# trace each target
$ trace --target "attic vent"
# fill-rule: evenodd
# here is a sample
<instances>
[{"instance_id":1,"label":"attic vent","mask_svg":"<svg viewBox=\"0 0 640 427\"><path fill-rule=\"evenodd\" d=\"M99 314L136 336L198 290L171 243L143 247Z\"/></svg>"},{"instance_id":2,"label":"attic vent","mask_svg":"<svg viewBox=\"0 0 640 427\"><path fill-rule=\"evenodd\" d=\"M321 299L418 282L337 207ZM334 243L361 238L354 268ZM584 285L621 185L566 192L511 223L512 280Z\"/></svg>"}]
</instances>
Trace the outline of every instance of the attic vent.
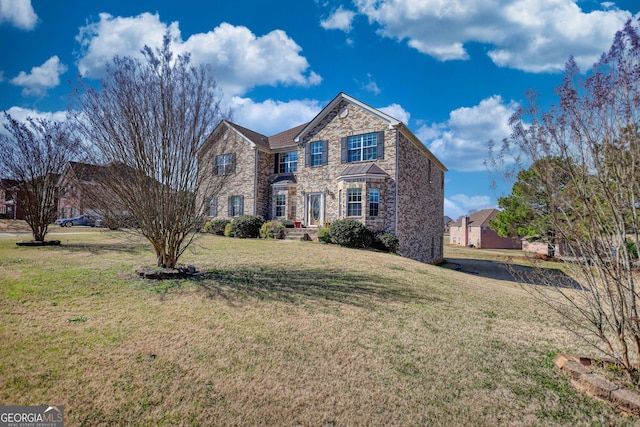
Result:
<instances>
[{"instance_id":1,"label":"attic vent","mask_svg":"<svg viewBox=\"0 0 640 427\"><path fill-rule=\"evenodd\" d=\"M339 117L342 119L346 118L348 115L349 111L347 107L343 107L340 111L339 113Z\"/></svg>"}]
</instances>

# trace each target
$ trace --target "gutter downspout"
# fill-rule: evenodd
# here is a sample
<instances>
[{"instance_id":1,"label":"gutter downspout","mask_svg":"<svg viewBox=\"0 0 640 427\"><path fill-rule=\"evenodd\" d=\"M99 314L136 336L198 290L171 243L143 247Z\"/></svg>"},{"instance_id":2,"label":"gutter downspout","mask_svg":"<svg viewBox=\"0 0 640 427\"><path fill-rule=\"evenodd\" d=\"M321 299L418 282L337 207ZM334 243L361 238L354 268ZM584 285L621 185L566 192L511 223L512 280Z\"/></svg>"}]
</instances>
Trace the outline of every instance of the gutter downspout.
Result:
<instances>
[{"instance_id":1,"label":"gutter downspout","mask_svg":"<svg viewBox=\"0 0 640 427\"><path fill-rule=\"evenodd\" d=\"M399 205L399 132L400 126L395 128L396 132L396 147L395 158L396 156L395 163L395 227L394 234L398 235L399 213L398 209Z\"/></svg>"},{"instance_id":2,"label":"gutter downspout","mask_svg":"<svg viewBox=\"0 0 640 427\"><path fill-rule=\"evenodd\" d=\"M254 148L255 152L254 161L255 165L254 166L254 199L253 216L257 216L258 191L258 167L259 151L256 145Z\"/></svg>"}]
</instances>

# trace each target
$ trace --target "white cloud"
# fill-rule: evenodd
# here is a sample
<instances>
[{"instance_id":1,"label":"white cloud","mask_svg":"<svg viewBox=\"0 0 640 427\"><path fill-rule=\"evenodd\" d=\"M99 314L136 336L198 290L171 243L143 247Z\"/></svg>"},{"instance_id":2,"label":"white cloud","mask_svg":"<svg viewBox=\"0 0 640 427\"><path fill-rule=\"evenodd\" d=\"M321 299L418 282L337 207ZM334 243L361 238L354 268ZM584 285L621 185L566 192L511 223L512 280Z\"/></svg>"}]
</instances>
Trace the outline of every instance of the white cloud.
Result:
<instances>
[{"instance_id":1,"label":"white cloud","mask_svg":"<svg viewBox=\"0 0 640 427\"><path fill-rule=\"evenodd\" d=\"M358 11L380 26L380 33L385 36L407 42L409 46L442 61L468 59L469 55L465 47L466 42L480 42L494 47L487 52L497 66L513 68L529 72L553 72L562 70L569 55L573 55L581 69L588 69L611 44L615 33L631 16L630 12L604 6L604 10L597 10L587 13L583 12L574 0L397 0L355 0Z\"/></svg>"},{"instance_id":2,"label":"white cloud","mask_svg":"<svg viewBox=\"0 0 640 427\"><path fill-rule=\"evenodd\" d=\"M58 56L53 56L40 66L32 68L29 74L22 71L14 78L10 80L12 84L23 87L22 94L40 96L45 94L48 89L58 86L60 83L60 75L67 71L67 67L59 61Z\"/></svg>"},{"instance_id":3,"label":"white cloud","mask_svg":"<svg viewBox=\"0 0 640 427\"><path fill-rule=\"evenodd\" d=\"M33 29L37 23L38 17L31 4L31 0L0 0L0 23L7 21L19 28L27 30Z\"/></svg>"},{"instance_id":4,"label":"white cloud","mask_svg":"<svg viewBox=\"0 0 640 427\"><path fill-rule=\"evenodd\" d=\"M258 37L245 27L223 23L210 32L191 36L183 45L183 49L192 53L192 58L197 62L212 64L216 77L226 94L231 95L243 94L254 86L263 85L270 85L274 86L278 84L307 86L319 84L321 80L320 76L313 72L305 74L309 66L306 58L300 55L302 49L283 30L275 30L263 36Z\"/></svg>"},{"instance_id":5,"label":"white cloud","mask_svg":"<svg viewBox=\"0 0 640 427\"><path fill-rule=\"evenodd\" d=\"M492 203L491 199L488 195L470 196L463 194L456 194L444 199L444 213L455 220L463 215L465 215L471 211L476 211L495 207Z\"/></svg>"},{"instance_id":6,"label":"white cloud","mask_svg":"<svg viewBox=\"0 0 640 427\"><path fill-rule=\"evenodd\" d=\"M142 46L159 47L164 34L168 28L173 40L173 47L176 52L190 52L193 63L211 64L218 83L227 96L240 95L258 85L294 85L307 86L319 84L322 80L320 76L309 69L309 64L305 57L300 55L301 47L282 30L275 30L258 37L245 27L223 23L211 31L192 35L186 41L182 41L178 23L174 22L168 25L160 21L159 15L146 13L133 17L116 17L102 13L99 21L81 28L77 39L83 47L78 65L81 74L87 77L96 78L103 76L107 65L115 54L139 57Z\"/></svg>"},{"instance_id":7,"label":"white cloud","mask_svg":"<svg viewBox=\"0 0 640 427\"><path fill-rule=\"evenodd\" d=\"M381 111L398 120L399 120L405 124L409 124L410 113L404 109L401 105L395 103L385 107L379 108L377 109Z\"/></svg>"},{"instance_id":8,"label":"white cloud","mask_svg":"<svg viewBox=\"0 0 640 427\"><path fill-rule=\"evenodd\" d=\"M52 121L63 122L67 120L67 115L65 111L47 112L39 111L16 106L14 106L5 111L12 117L12 118L21 122L26 122L28 117L35 118L40 118ZM7 122L4 114L0 114L0 133L7 134L7 132L4 126Z\"/></svg>"},{"instance_id":9,"label":"white cloud","mask_svg":"<svg viewBox=\"0 0 640 427\"><path fill-rule=\"evenodd\" d=\"M372 93L375 95L379 95L382 91L375 80L373 78L371 74L367 74L367 81L365 82L360 82L360 81L356 79L356 82L360 87L368 92Z\"/></svg>"},{"instance_id":10,"label":"white cloud","mask_svg":"<svg viewBox=\"0 0 640 427\"><path fill-rule=\"evenodd\" d=\"M234 112L234 122L240 125L268 136L276 134L312 120L321 110L323 106L318 100L295 100L287 102L275 101L270 99L257 103L250 99L237 97L233 97L231 105ZM270 118L265 121L265 117Z\"/></svg>"},{"instance_id":11,"label":"white cloud","mask_svg":"<svg viewBox=\"0 0 640 427\"><path fill-rule=\"evenodd\" d=\"M449 169L468 172L486 170L484 163L488 156L488 147L487 143L491 140L498 143L510 135L509 118L518 106L513 102L505 104L500 96L495 95L480 102L477 106L460 108L451 112L446 122L422 126L416 134L429 148Z\"/></svg>"},{"instance_id":12,"label":"white cloud","mask_svg":"<svg viewBox=\"0 0 640 427\"><path fill-rule=\"evenodd\" d=\"M320 24L323 28L329 30L334 29L343 31L347 33L351 31L352 25L353 20L356 14L355 12L345 9L340 5L327 19L321 21Z\"/></svg>"}]
</instances>

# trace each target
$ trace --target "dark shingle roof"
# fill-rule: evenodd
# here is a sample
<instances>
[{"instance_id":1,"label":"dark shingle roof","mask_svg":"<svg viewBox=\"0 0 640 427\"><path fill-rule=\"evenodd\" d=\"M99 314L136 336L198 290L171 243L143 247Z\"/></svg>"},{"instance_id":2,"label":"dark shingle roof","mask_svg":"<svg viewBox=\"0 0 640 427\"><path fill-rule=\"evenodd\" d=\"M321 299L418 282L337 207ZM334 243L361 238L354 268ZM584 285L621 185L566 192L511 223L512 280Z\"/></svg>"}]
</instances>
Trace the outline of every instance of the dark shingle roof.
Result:
<instances>
[{"instance_id":1,"label":"dark shingle roof","mask_svg":"<svg viewBox=\"0 0 640 427\"><path fill-rule=\"evenodd\" d=\"M236 124L227 121L228 124L253 143L262 147L275 150L290 147L294 147L298 144L293 139L307 124L303 124L269 137Z\"/></svg>"},{"instance_id":2,"label":"dark shingle roof","mask_svg":"<svg viewBox=\"0 0 640 427\"><path fill-rule=\"evenodd\" d=\"M253 131L231 122L227 123L235 129L252 142L257 145L261 146L265 148L269 148L269 138L259 133Z\"/></svg>"},{"instance_id":3,"label":"dark shingle roof","mask_svg":"<svg viewBox=\"0 0 640 427\"><path fill-rule=\"evenodd\" d=\"M308 124L305 123L285 131L272 136L268 138L270 148L275 149L290 147L297 145L293 138Z\"/></svg>"}]
</instances>

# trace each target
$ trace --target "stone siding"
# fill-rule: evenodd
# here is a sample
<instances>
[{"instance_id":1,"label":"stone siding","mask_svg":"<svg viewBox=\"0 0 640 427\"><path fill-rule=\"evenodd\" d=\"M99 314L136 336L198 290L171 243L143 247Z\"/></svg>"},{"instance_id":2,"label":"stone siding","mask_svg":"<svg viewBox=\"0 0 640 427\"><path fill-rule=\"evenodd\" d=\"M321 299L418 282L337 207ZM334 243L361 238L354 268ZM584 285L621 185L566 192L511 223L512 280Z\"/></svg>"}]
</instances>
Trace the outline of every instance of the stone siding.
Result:
<instances>
[{"instance_id":1,"label":"stone siding","mask_svg":"<svg viewBox=\"0 0 640 427\"><path fill-rule=\"evenodd\" d=\"M254 215L256 211L256 161L257 149L234 130L225 126L227 129L221 129L216 135L212 135L207 152L199 158L201 173L208 177L200 186L199 202L206 206L206 200L216 196L218 200L217 210L219 218L228 218L228 201L230 196L244 196L243 214ZM216 156L233 153L235 157L235 172L223 175L216 175ZM258 193L259 200L263 194Z\"/></svg>"},{"instance_id":2,"label":"stone siding","mask_svg":"<svg viewBox=\"0 0 640 427\"><path fill-rule=\"evenodd\" d=\"M444 181L444 171L401 133L399 139L398 216L398 230L397 235L400 243L398 252L404 256L424 262L435 263L443 260L443 241Z\"/></svg>"},{"instance_id":3,"label":"stone siding","mask_svg":"<svg viewBox=\"0 0 640 427\"><path fill-rule=\"evenodd\" d=\"M327 224L347 217L347 194L349 189L359 188L362 196L362 215L352 217L374 230L388 231L397 235L400 242L399 252L404 256L424 262L433 263L443 259L442 239L443 235L444 171L401 132L402 127L390 127L386 120L355 104L342 100L312 129L306 133L303 140L289 149L298 151L297 172L287 177L274 171L275 153L268 150L255 148L249 142L227 126L212 137L208 150L210 159L209 173L213 174L213 159L217 154L234 153L236 157L236 173L224 177L224 184L218 196L218 216L227 217L227 197L231 195L244 195L244 214L257 214L269 219L275 218L276 194L286 194L286 218L306 224L310 223L308 204L310 195L319 195L323 208L317 224ZM384 136L383 157L373 161L342 163L341 141L343 137L381 132ZM327 165L305 166L305 144L315 141L327 141ZM366 171L373 163L387 174L355 175L340 177L347 167L361 165ZM379 216L369 217L369 191L374 188L380 191ZM221 178L213 175L209 178L215 180Z\"/></svg>"},{"instance_id":4,"label":"stone siding","mask_svg":"<svg viewBox=\"0 0 640 427\"><path fill-rule=\"evenodd\" d=\"M346 206L348 188L360 188L362 192L362 215L354 218L375 229L383 229L395 233L395 163L395 129L390 129L387 123L378 117L354 105L344 101L339 104L312 130L306 135L299 150L298 186L297 190L298 219L308 223L306 208L307 195L311 193L319 193L323 195L325 209L322 216L325 222L330 222L347 217ZM347 166L359 163L372 163L371 161L365 162L341 163L341 138L349 136L378 132L384 131L384 158L374 162L390 176L386 178L366 178L358 177L337 179ZM328 164L323 166L304 167L304 144L310 142L328 140ZM375 187L381 189L380 206L380 216L376 218L368 218L368 190ZM348 112L343 118L338 114L344 107Z\"/></svg>"}]
</instances>

